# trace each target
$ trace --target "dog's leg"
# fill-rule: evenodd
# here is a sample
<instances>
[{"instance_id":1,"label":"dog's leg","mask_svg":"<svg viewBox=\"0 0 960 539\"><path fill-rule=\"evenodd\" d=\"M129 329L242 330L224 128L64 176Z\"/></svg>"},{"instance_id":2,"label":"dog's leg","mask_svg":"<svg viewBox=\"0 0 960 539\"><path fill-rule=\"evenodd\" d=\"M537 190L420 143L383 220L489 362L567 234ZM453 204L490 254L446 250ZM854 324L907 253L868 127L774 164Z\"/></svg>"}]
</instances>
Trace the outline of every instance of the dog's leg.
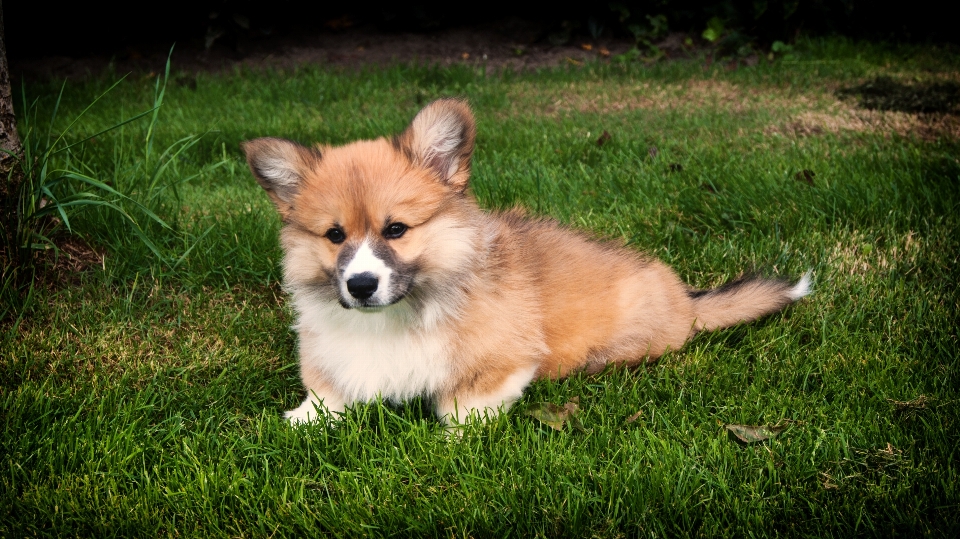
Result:
<instances>
[{"instance_id":1,"label":"dog's leg","mask_svg":"<svg viewBox=\"0 0 960 539\"><path fill-rule=\"evenodd\" d=\"M298 407L285 413L285 418L293 424L300 424L320 420L322 416L341 413L345 410L346 402L342 395L329 383L321 371L309 366L301 365L301 372L303 383L307 391L307 396L303 403Z\"/></svg>"},{"instance_id":2,"label":"dog's leg","mask_svg":"<svg viewBox=\"0 0 960 539\"><path fill-rule=\"evenodd\" d=\"M447 425L467 422L473 419L493 418L502 411L506 411L521 396L523 391L533 379L537 369L537 364L521 367L506 373L502 371L482 374L462 384L449 394L441 395L437 400L437 414Z\"/></svg>"}]
</instances>

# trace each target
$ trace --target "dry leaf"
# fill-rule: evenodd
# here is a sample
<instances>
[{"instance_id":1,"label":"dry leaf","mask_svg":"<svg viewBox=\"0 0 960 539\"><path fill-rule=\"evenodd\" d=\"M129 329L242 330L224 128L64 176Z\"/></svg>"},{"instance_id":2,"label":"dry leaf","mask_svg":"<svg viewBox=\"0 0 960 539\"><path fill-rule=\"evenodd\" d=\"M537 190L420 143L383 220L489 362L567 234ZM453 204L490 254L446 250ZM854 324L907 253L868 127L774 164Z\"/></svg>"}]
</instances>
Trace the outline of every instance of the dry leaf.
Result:
<instances>
[{"instance_id":1,"label":"dry leaf","mask_svg":"<svg viewBox=\"0 0 960 539\"><path fill-rule=\"evenodd\" d=\"M530 416L544 424L555 430L562 431L565 424L569 422L572 427L582 432L586 431L577 417L579 410L579 398L575 397L561 407L551 403L533 403L526 409L525 414Z\"/></svg>"},{"instance_id":2,"label":"dry leaf","mask_svg":"<svg viewBox=\"0 0 960 539\"><path fill-rule=\"evenodd\" d=\"M611 53L608 49L604 47L600 47L598 51L601 56L605 57L609 57Z\"/></svg>"},{"instance_id":3,"label":"dry leaf","mask_svg":"<svg viewBox=\"0 0 960 539\"><path fill-rule=\"evenodd\" d=\"M610 135L608 131L604 130L596 142L597 145L602 147L604 145L612 139L612 135Z\"/></svg>"},{"instance_id":4,"label":"dry leaf","mask_svg":"<svg viewBox=\"0 0 960 539\"><path fill-rule=\"evenodd\" d=\"M587 43L583 43L582 45L581 43L581 48L586 51L591 51L593 48L592 44Z\"/></svg>"},{"instance_id":5,"label":"dry leaf","mask_svg":"<svg viewBox=\"0 0 960 539\"><path fill-rule=\"evenodd\" d=\"M808 169L804 169L797 173L794 177L795 180L804 182L810 185L814 185L814 178L817 174L813 171Z\"/></svg>"},{"instance_id":6,"label":"dry leaf","mask_svg":"<svg viewBox=\"0 0 960 539\"><path fill-rule=\"evenodd\" d=\"M461 58L464 60L468 60L470 56L471 55L467 52L463 52L465 53L462 53Z\"/></svg>"},{"instance_id":7,"label":"dry leaf","mask_svg":"<svg viewBox=\"0 0 960 539\"><path fill-rule=\"evenodd\" d=\"M640 410L633 414L629 417L626 419L626 423L631 423L635 421L641 417L643 413L642 410Z\"/></svg>"},{"instance_id":8,"label":"dry leaf","mask_svg":"<svg viewBox=\"0 0 960 539\"><path fill-rule=\"evenodd\" d=\"M332 30L337 31L343 30L351 27L354 25L354 21L347 15L340 16L342 17L329 20L324 23L326 27Z\"/></svg>"},{"instance_id":9,"label":"dry leaf","mask_svg":"<svg viewBox=\"0 0 960 539\"><path fill-rule=\"evenodd\" d=\"M736 439L743 443L753 443L763 441L774 438L788 428L793 421L785 419L774 425L752 426L748 425L728 424L724 426Z\"/></svg>"}]
</instances>

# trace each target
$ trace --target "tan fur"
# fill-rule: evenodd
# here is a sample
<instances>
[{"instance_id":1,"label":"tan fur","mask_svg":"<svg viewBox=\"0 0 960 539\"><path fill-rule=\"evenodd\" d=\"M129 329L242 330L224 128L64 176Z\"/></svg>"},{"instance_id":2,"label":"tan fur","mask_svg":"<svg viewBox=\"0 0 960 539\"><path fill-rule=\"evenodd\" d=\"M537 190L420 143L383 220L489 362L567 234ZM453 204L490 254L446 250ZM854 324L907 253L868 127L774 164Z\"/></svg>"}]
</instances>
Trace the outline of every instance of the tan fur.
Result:
<instances>
[{"instance_id":1,"label":"tan fur","mask_svg":"<svg viewBox=\"0 0 960 539\"><path fill-rule=\"evenodd\" d=\"M356 374L349 361L365 361L392 369L412 369L426 381L392 391L398 395L421 392L435 398L439 415L450 418L509 404L532 378L560 378L579 371L595 372L608 363L632 364L651 360L682 346L696 331L719 329L777 311L806 291L780 281L753 279L716 291L694 292L660 261L567 229L550 220L526 218L520 211L484 213L467 189L475 131L473 116L464 102L443 99L424 108L404 133L394 138L355 142L341 147L318 146L313 151L281 139L260 139L243 144L252 170L274 201L283 219L284 275L298 310L304 385L317 397L287 416L309 420L307 404L323 401L334 412L363 396L364 373ZM414 285L405 297L375 313L340 312L330 306L337 302L338 255L344 249L355 249L361 241L394 254L399 264L415 269ZM423 350L397 350L398 361L433 361L440 357L437 375L390 363L390 358L363 357L362 339L399 339ZM410 226L401 238L385 239L381 231L393 221ZM324 236L333 227L342 227L347 239L338 245ZM357 346L356 357L330 357L349 346Z\"/></svg>"}]
</instances>

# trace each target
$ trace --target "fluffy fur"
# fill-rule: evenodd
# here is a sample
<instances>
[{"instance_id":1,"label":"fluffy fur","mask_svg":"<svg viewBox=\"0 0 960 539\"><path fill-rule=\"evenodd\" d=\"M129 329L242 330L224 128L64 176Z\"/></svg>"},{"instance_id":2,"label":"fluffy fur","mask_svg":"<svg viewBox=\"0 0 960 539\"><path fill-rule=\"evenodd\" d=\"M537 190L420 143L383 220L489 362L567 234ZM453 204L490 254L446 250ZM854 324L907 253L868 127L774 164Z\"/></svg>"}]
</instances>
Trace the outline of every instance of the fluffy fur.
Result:
<instances>
[{"instance_id":1,"label":"fluffy fur","mask_svg":"<svg viewBox=\"0 0 960 539\"><path fill-rule=\"evenodd\" d=\"M272 199L281 215L285 284L296 310L301 372L308 396L301 406L285 414L291 421L312 421L325 411L342 412L349 404L378 398L402 400L421 394L432 399L438 415L448 422L502 410L516 400L533 379L563 377L578 371L596 372L609 363L634 364L648 361L682 345L698 331L719 329L775 312L810 292L809 274L796 284L761 278L742 279L713 290L694 290L683 283L670 268L657 260L565 228L548 219L528 218L519 210L492 214L481 210L467 188L476 129L472 113L463 101L437 100L423 109L401 135L335 147L319 145L311 149L283 139L261 138L242 144L253 174Z\"/></svg>"}]
</instances>

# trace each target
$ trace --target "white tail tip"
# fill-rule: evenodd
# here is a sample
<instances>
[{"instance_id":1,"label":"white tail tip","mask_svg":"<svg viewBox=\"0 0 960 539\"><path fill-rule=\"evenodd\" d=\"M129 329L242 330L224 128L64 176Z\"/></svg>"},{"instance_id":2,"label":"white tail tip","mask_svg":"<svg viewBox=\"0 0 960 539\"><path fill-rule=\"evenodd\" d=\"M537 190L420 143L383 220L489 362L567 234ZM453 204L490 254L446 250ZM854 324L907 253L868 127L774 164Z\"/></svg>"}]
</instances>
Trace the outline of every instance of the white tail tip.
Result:
<instances>
[{"instance_id":1,"label":"white tail tip","mask_svg":"<svg viewBox=\"0 0 960 539\"><path fill-rule=\"evenodd\" d=\"M790 289L787 294L792 301L796 301L812 293L812 270L808 270L801 278L799 282Z\"/></svg>"}]
</instances>

